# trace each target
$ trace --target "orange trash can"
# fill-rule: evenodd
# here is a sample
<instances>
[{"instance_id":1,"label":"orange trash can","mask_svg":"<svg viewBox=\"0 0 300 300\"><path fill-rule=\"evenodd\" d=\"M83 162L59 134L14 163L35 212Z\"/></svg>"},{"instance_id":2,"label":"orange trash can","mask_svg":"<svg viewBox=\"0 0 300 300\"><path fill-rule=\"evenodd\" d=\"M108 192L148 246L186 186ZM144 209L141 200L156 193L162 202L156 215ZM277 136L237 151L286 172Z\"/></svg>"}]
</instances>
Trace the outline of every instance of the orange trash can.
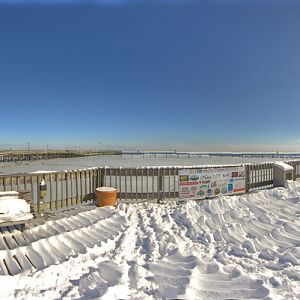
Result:
<instances>
[{"instance_id":1,"label":"orange trash can","mask_svg":"<svg viewBox=\"0 0 300 300\"><path fill-rule=\"evenodd\" d=\"M110 187L98 187L97 189L96 187L97 206L101 207L104 206L112 206L116 207L117 191L117 189Z\"/></svg>"}]
</instances>

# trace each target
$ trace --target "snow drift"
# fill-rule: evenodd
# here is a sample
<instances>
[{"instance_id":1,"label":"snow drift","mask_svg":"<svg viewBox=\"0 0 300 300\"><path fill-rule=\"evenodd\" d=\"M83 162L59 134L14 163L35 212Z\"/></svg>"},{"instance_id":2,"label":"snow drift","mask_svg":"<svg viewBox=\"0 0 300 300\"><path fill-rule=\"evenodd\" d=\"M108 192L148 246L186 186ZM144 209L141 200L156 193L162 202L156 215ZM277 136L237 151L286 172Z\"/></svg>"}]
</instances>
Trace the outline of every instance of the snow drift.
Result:
<instances>
[{"instance_id":1,"label":"snow drift","mask_svg":"<svg viewBox=\"0 0 300 300\"><path fill-rule=\"evenodd\" d=\"M1 275L0 299L11 298L26 299L30 298L81 299L99 298L106 299L164 299L168 298L199 299L296 299L300 297L300 199L300 187L298 183L291 182L286 188L279 188L238 196L226 196L198 203L192 201L179 205L175 203L163 204L151 204L147 203L130 205L120 204L116 210L109 208L84 207L41 225L25 230L23 244L14 246L11 250L0 249L0 261L5 259L9 269L15 255L25 268L14 269L15 276ZM24 263L27 256L31 260L32 265Z\"/></svg>"},{"instance_id":2,"label":"snow drift","mask_svg":"<svg viewBox=\"0 0 300 300\"><path fill-rule=\"evenodd\" d=\"M21 221L31 219L33 218L33 216L30 212L30 206L27 202L27 201L23 199L19 199L19 193L15 191L9 191L7 192L0 192L0 224L4 222L11 221Z\"/></svg>"}]
</instances>

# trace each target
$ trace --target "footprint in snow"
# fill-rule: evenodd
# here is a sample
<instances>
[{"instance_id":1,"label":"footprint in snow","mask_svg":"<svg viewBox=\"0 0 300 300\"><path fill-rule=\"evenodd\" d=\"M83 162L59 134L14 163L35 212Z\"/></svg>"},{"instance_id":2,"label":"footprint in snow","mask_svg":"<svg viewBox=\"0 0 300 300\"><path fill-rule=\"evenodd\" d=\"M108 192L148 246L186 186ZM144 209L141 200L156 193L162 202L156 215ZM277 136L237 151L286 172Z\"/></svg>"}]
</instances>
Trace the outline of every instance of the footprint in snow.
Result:
<instances>
[{"instance_id":1,"label":"footprint in snow","mask_svg":"<svg viewBox=\"0 0 300 300\"><path fill-rule=\"evenodd\" d=\"M97 269L90 270L88 274L83 275L77 282L79 289L80 294L82 299L88 299L101 297L105 295L108 291L108 289L118 285L120 281L122 274L118 268L118 266L112 262L108 261L106 262L102 262L99 264Z\"/></svg>"}]
</instances>

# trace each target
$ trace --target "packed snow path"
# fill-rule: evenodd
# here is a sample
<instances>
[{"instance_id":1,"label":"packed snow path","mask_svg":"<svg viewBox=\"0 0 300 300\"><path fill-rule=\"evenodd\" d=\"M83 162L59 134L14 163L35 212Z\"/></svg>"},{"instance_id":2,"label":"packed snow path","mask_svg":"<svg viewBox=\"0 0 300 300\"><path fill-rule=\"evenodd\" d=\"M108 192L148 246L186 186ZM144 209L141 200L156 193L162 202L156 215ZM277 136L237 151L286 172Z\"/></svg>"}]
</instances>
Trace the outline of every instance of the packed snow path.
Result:
<instances>
[{"instance_id":1,"label":"packed snow path","mask_svg":"<svg viewBox=\"0 0 300 300\"><path fill-rule=\"evenodd\" d=\"M116 210L109 208L90 208L35 227L24 232L26 240L23 246L18 246L9 250L1 250L1 260L5 259L8 268L13 276L4 275L0 277L1 283L0 298L13 298L24 299L32 297L44 297L54 299L87 299L100 297L104 299L164 299L168 298L201 299L300 299L300 186L296 183L291 183L287 189L280 188L239 196L223 197L198 203L191 201L181 205L171 204L138 204L130 205L120 204ZM24 257L29 259L30 263L22 268L18 267ZM17 257L17 266L11 267L10 263Z\"/></svg>"}]
</instances>

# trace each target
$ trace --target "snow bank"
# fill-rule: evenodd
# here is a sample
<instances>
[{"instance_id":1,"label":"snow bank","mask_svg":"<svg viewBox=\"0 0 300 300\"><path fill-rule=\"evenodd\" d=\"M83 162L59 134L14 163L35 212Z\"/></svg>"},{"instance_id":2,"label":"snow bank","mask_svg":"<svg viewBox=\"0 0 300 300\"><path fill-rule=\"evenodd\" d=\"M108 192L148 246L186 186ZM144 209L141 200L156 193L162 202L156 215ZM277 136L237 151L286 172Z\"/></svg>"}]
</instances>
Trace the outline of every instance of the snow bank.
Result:
<instances>
[{"instance_id":1,"label":"snow bank","mask_svg":"<svg viewBox=\"0 0 300 300\"><path fill-rule=\"evenodd\" d=\"M293 171L294 168L291 166L282 161L277 161L273 163L273 165L279 168L284 171Z\"/></svg>"},{"instance_id":2,"label":"snow bank","mask_svg":"<svg viewBox=\"0 0 300 300\"><path fill-rule=\"evenodd\" d=\"M147 203L130 205L120 204L117 209L91 207L89 211L79 211L75 214L29 229L24 232L25 240L21 246L16 246L12 251L0 250L0 259L8 261L7 265L14 270L14 276L1 275L0 299L15 298L21 299L40 298L89 299L93 298L110 299L165 299L169 298L194 299L299 299L300 295L300 197L300 183L288 182L286 188L278 188L240 196L228 196L198 203L189 201L181 205L171 204L160 205ZM39 271L28 264L23 269L12 268L14 255L25 265L25 254Z\"/></svg>"},{"instance_id":3,"label":"snow bank","mask_svg":"<svg viewBox=\"0 0 300 300\"><path fill-rule=\"evenodd\" d=\"M12 191L10 192L4 192L0 193L0 224L4 222L11 221L18 221L31 219L34 217L33 216L30 212L30 205L23 199L19 199L18 192Z\"/></svg>"},{"instance_id":4,"label":"snow bank","mask_svg":"<svg viewBox=\"0 0 300 300\"><path fill-rule=\"evenodd\" d=\"M17 196L20 194L16 191L3 191L1 192L0 193L0 197L9 196Z\"/></svg>"}]
</instances>

